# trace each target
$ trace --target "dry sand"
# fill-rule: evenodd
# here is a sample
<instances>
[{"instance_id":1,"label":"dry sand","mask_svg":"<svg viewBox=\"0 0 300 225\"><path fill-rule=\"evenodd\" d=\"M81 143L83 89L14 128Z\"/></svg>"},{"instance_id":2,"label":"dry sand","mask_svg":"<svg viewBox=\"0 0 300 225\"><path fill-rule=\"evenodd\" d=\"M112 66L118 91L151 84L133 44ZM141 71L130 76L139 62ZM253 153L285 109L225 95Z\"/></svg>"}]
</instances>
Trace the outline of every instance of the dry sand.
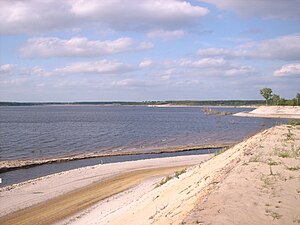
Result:
<instances>
[{"instance_id":1,"label":"dry sand","mask_svg":"<svg viewBox=\"0 0 300 225\"><path fill-rule=\"evenodd\" d=\"M123 195L116 196L100 203L89 209L77 214L73 217L63 221L60 224L140 224L230 224L300 224L300 127L294 127L286 125L282 125L267 130L256 135L202 164L191 168L177 178L173 178L155 189L151 181L147 181L148 188L146 194L137 194L136 198L134 193L140 193L141 186Z\"/></svg>"},{"instance_id":2,"label":"dry sand","mask_svg":"<svg viewBox=\"0 0 300 225\"><path fill-rule=\"evenodd\" d=\"M285 118L296 119L300 119L300 106L262 106L250 112L241 112L233 115L237 116L254 117L279 118Z\"/></svg>"}]
</instances>

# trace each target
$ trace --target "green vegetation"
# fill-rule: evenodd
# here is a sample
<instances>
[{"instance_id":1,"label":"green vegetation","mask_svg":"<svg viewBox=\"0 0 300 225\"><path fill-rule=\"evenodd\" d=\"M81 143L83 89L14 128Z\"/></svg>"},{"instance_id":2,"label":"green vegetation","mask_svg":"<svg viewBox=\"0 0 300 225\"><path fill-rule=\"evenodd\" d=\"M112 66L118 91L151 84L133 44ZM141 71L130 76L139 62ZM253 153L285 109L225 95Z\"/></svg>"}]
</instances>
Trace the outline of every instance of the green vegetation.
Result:
<instances>
[{"instance_id":1,"label":"green vegetation","mask_svg":"<svg viewBox=\"0 0 300 225\"><path fill-rule=\"evenodd\" d=\"M271 209L266 209L265 211L267 214L268 215L272 217L274 219L272 220L279 219L283 216L278 213L270 210Z\"/></svg>"},{"instance_id":2,"label":"green vegetation","mask_svg":"<svg viewBox=\"0 0 300 225\"><path fill-rule=\"evenodd\" d=\"M281 163L279 163L275 161L272 161L274 160L270 158L270 160L269 158L267 162L269 166L279 165Z\"/></svg>"},{"instance_id":3,"label":"green vegetation","mask_svg":"<svg viewBox=\"0 0 300 225\"><path fill-rule=\"evenodd\" d=\"M186 172L186 168L180 171L176 171L175 173L175 177L178 178L179 178L180 175Z\"/></svg>"},{"instance_id":4,"label":"green vegetation","mask_svg":"<svg viewBox=\"0 0 300 225\"><path fill-rule=\"evenodd\" d=\"M271 100L272 96L272 89L270 88L264 88L260 90L260 94L266 99L266 105L268 105L268 101Z\"/></svg>"},{"instance_id":5,"label":"green vegetation","mask_svg":"<svg viewBox=\"0 0 300 225\"><path fill-rule=\"evenodd\" d=\"M296 126L300 125L300 120L290 120L288 123L289 125Z\"/></svg>"},{"instance_id":6,"label":"green vegetation","mask_svg":"<svg viewBox=\"0 0 300 225\"><path fill-rule=\"evenodd\" d=\"M215 152L214 155L215 156L219 155L227 150L227 148L223 148L220 150Z\"/></svg>"},{"instance_id":7,"label":"green vegetation","mask_svg":"<svg viewBox=\"0 0 300 225\"><path fill-rule=\"evenodd\" d=\"M292 171L296 171L300 169L300 166L294 166L292 167L287 167L288 170Z\"/></svg>"},{"instance_id":8,"label":"green vegetation","mask_svg":"<svg viewBox=\"0 0 300 225\"><path fill-rule=\"evenodd\" d=\"M174 177L168 176L164 178L160 181L160 183L155 186L156 188L163 185L173 178Z\"/></svg>"},{"instance_id":9,"label":"green vegetation","mask_svg":"<svg viewBox=\"0 0 300 225\"><path fill-rule=\"evenodd\" d=\"M172 179L176 177L177 178L179 179L179 176L184 173L186 172L186 168L179 171L176 171L174 174L174 176L168 176L164 178L159 182L161 183L158 183L155 187L155 188L159 187L163 185Z\"/></svg>"},{"instance_id":10,"label":"green vegetation","mask_svg":"<svg viewBox=\"0 0 300 225\"><path fill-rule=\"evenodd\" d=\"M251 157L250 156L249 162L261 162L262 161L261 156L262 155L258 154L256 155L255 155Z\"/></svg>"},{"instance_id":11,"label":"green vegetation","mask_svg":"<svg viewBox=\"0 0 300 225\"><path fill-rule=\"evenodd\" d=\"M284 158L288 158L289 156L289 152L287 151L279 151L278 154L278 156Z\"/></svg>"},{"instance_id":12,"label":"green vegetation","mask_svg":"<svg viewBox=\"0 0 300 225\"><path fill-rule=\"evenodd\" d=\"M260 90L260 94L266 99L266 105L272 105L289 106L295 106L300 105L300 93L297 93L295 97L296 98L288 99L283 98L279 95L275 94L273 94L273 90L270 88L264 88Z\"/></svg>"}]
</instances>

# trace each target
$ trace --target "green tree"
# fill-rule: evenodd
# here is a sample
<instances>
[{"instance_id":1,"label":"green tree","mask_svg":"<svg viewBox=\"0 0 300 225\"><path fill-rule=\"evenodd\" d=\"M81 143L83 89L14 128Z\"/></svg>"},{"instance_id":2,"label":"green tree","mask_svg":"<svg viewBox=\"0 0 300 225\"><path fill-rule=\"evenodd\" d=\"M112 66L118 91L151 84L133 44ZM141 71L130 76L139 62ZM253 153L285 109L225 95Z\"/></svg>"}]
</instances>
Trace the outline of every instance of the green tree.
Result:
<instances>
[{"instance_id":1,"label":"green tree","mask_svg":"<svg viewBox=\"0 0 300 225\"><path fill-rule=\"evenodd\" d=\"M300 105L300 93L297 93L296 96L297 105Z\"/></svg>"},{"instance_id":2,"label":"green tree","mask_svg":"<svg viewBox=\"0 0 300 225\"><path fill-rule=\"evenodd\" d=\"M280 100L280 96L276 94L273 94L272 99L272 101L274 105L278 105Z\"/></svg>"},{"instance_id":3,"label":"green tree","mask_svg":"<svg viewBox=\"0 0 300 225\"><path fill-rule=\"evenodd\" d=\"M268 99L269 101L272 97L272 89L270 88L264 88L260 90L260 94L266 99L266 105L268 105Z\"/></svg>"}]
</instances>

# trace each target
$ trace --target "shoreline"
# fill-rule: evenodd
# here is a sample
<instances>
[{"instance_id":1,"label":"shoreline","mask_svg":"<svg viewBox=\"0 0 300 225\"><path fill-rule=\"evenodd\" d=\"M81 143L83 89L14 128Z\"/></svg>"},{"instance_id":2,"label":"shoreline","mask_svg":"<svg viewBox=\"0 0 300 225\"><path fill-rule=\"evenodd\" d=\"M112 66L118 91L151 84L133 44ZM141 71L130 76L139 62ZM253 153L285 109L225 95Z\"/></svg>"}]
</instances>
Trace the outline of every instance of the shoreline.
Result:
<instances>
[{"instance_id":1,"label":"shoreline","mask_svg":"<svg viewBox=\"0 0 300 225\"><path fill-rule=\"evenodd\" d=\"M0 188L1 198L1 202L5 202L6 204L0 204L0 222L2 217L12 213L35 205L66 194L68 193L72 193L77 190L82 190L91 185L103 183L105 184L108 180L114 179L127 173L143 173L137 171L148 171L157 170L157 174L153 177L164 176L179 169L178 168L187 167L198 164L211 158L211 155L200 155L196 156L183 156L132 161L133 162L127 162L115 163L91 166L75 169L54 174L12 185ZM169 170L168 174L159 175L159 171L163 170ZM176 168L174 171L169 171L174 169L171 168Z\"/></svg>"},{"instance_id":2,"label":"shoreline","mask_svg":"<svg viewBox=\"0 0 300 225\"><path fill-rule=\"evenodd\" d=\"M254 222L258 224L294 224L293 220L300 218L297 210L300 206L298 198L300 192L299 188L300 132L300 126L280 125L265 130L251 136L222 153L215 155L184 156L142 160L85 167L50 175L0 189L2 200L5 204L0 204L0 223L7 224L21 222L21 224L48 223L76 225L85 224L151 224L160 225L173 223L178 224L198 224L199 220L206 224L244 224L249 225ZM71 207L69 211L64 207ZM168 173L170 178L166 180Z\"/></svg>"},{"instance_id":3,"label":"shoreline","mask_svg":"<svg viewBox=\"0 0 300 225\"><path fill-rule=\"evenodd\" d=\"M250 117L272 118L292 119L300 119L300 106L259 106L261 107L257 108L256 109L249 112L241 112L234 114L233 115L233 116Z\"/></svg>"},{"instance_id":4,"label":"shoreline","mask_svg":"<svg viewBox=\"0 0 300 225\"><path fill-rule=\"evenodd\" d=\"M300 205L299 198L299 189L300 131L300 126L281 125L270 128L250 137L224 152L199 165L188 168L186 172L180 175L178 179L173 179L157 188L153 189L139 198L134 198L136 190L129 191L123 195L134 199L129 202L119 196L109 199L109 203L104 201L63 221L57 224L79 225L83 224L92 225L147 224L163 225L168 224L187 224L191 225L202 224L218 224L222 225L233 224L243 224L247 225L258 224L294 224L300 221L299 210ZM102 215L103 208L111 206L110 211ZM122 207L112 207L120 203ZM288 155L282 155L283 151ZM275 149L280 147L280 151Z\"/></svg>"},{"instance_id":5,"label":"shoreline","mask_svg":"<svg viewBox=\"0 0 300 225\"><path fill-rule=\"evenodd\" d=\"M236 143L232 143L216 144L207 145L191 146L185 146L171 147L163 149L156 150L150 151L130 151L105 153L101 153L81 154L73 156L67 156L55 158L30 159L18 160L4 160L0 161L0 174L18 169L29 168L41 165L68 162L79 160L98 158L108 157L123 156L130 156L145 155L156 154L158 155L164 153L175 153L191 151L197 150L198 151L210 149L217 149L228 148Z\"/></svg>"}]
</instances>

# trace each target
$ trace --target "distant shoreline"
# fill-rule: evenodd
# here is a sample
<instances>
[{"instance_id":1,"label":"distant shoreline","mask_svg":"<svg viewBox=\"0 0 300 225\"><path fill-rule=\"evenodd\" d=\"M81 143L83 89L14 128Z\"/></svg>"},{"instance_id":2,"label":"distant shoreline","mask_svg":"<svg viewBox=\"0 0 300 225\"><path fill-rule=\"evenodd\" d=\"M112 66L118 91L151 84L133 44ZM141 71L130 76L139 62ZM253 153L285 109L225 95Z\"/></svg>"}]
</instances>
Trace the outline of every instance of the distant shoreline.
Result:
<instances>
[{"instance_id":1,"label":"distant shoreline","mask_svg":"<svg viewBox=\"0 0 300 225\"><path fill-rule=\"evenodd\" d=\"M206 107L210 107L214 106L219 107L230 107L251 106L255 106L264 105L264 101L260 100L214 100L196 101L192 101L186 100L188 101L145 101L141 102L119 101L108 101L103 102L99 101L83 102L0 102L0 106L138 106L161 107L186 107L193 106L202 107L200 106Z\"/></svg>"}]
</instances>

